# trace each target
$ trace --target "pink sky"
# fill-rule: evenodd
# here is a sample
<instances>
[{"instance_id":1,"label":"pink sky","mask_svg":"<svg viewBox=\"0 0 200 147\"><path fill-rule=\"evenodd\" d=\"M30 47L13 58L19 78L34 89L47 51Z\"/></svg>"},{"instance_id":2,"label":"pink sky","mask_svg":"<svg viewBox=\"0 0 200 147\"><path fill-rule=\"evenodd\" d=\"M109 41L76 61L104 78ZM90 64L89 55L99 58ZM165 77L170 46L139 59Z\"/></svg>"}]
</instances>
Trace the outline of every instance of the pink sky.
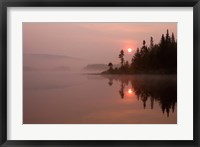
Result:
<instances>
[{"instance_id":1,"label":"pink sky","mask_svg":"<svg viewBox=\"0 0 200 147\"><path fill-rule=\"evenodd\" d=\"M158 43L160 40L162 34L166 34L166 30L169 29L169 34L174 33L176 38L177 32L177 23L23 23L23 48L24 54L43 54L64 55L68 56L81 58L87 60L91 63L103 63L107 64L108 62L119 63L118 55L120 50L124 48L127 60L130 60L134 52L128 54L127 49L130 48L135 49L142 46L142 41L145 39L148 45L151 35L154 39L154 43Z\"/></svg>"}]
</instances>

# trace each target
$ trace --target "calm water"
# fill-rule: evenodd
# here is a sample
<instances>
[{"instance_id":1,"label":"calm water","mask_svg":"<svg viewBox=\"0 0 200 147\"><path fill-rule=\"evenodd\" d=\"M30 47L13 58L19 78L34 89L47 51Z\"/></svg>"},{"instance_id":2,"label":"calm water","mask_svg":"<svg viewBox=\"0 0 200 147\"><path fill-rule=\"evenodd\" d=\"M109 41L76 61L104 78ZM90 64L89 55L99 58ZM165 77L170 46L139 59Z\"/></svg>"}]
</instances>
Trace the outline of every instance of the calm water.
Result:
<instances>
[{"instance_id":1,"label":"calm water","mask_svg":"<svg viewBox=\"0 0 200 147\"><path fill-rule=\"evenodd\" d=\"M26 124L177 124L177 81L176 76L134 76L100 75L72 74L61 72L24 72L23 121Z\"/></svg>"}]
</instances>

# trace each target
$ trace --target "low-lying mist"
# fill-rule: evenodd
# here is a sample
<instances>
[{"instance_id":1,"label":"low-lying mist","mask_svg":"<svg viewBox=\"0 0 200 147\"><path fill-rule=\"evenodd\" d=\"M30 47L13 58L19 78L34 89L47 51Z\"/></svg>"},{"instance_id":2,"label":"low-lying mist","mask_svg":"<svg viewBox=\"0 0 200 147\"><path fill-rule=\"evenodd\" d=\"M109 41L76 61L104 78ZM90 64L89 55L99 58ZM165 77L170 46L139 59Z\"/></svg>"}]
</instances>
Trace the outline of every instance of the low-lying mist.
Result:
<instances>
[{"instance_id":1,"label":"low-lying mist","mask_svg":"<svg viewBox=\"0 0 200 147\"><path fill-rule=\"evenodd\" d=\"M50 72L59 72L78 73L100 73L108 69L108 67L106 64L100 63L93 64L90 60L83 59L69 56L59 55L40 54L24 54L23 63L24 63L23 68L24 72L34 72L38 71L43 72L47 71Z\"/></svg>"}]
</instances>

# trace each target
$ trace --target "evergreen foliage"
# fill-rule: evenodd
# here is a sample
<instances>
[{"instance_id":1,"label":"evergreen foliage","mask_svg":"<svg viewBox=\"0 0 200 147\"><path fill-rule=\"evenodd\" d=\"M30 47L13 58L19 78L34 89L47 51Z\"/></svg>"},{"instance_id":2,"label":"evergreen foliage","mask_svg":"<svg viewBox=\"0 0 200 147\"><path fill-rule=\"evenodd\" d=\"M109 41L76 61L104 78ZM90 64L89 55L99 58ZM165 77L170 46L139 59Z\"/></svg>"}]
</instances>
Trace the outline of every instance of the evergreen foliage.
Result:
<instances>
[{"instance_id":1,"label":"evergreen foliage","mask_svg":"<svg viewBox=\"0 0 200 147\"><path fill-rule=\"evenodd\" d=\"M177 42L175 39L174 34L173 32L171 36L170 37L168 29L165 36L163 33L162 35L159 43L157 44L154 43L153 37L150 37L150 44L148 48L145 40L143 40L143 44L141 48L138 48L133 56L130 65L128 61L125 62L124 56L124 52L125 51L121 50L119 55L121 66L122 67L113 69L112 67L112 63L110 62L108 66L109 66L109 70L108 70L102 73L105 74L173 74L177 73Z\"/></svg>"}]
</instances>

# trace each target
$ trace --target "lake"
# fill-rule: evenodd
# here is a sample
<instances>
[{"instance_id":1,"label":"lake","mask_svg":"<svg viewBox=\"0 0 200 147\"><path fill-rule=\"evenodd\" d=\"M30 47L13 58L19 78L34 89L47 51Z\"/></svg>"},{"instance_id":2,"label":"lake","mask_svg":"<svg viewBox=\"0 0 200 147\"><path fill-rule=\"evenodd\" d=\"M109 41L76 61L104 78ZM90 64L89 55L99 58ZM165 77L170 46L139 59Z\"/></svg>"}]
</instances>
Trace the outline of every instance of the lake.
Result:
<instances>
[{"instance_id":1,"label":"lake","mask_svg":"<svg viewBox=\"0 0 200 147\"><path fill-rule=\"evenodd\" d=\"M127 75L103 75L67 73L67 72L28 71L23 74L24 81L23 82L23 123L26 124L177 124L177 75L133 75L135 76Z\"/></svg>"}]
</instances>

